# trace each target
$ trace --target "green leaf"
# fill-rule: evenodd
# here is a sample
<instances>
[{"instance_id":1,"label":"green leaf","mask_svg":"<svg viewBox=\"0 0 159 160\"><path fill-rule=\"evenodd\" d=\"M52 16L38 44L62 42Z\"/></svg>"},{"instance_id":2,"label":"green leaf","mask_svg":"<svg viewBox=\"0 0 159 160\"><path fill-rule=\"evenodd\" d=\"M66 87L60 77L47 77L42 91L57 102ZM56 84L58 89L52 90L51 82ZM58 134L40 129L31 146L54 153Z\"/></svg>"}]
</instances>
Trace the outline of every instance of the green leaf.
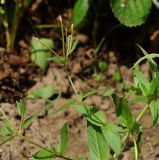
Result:
<instances>
[{"instance_id":1,"label":"green leaf","mask_svg":"<svg viewBox=\"0 0 159 160\"><path fill-rule=\"evenodd\" d=\"M74 108L85 116L89 122L97 126L102 126L106 124L106 120L105 113L95 107L82 104L83 105L76 105Z\"/></svg>"},{"instance_id":2,"label":"green leaf","mask_svg":"<svg viewBox=\"0 0 159 160\"><path fill-rule=\"evenodd\" d=\"M159 73L157 72L156 71L156 75L153 76L155 76L152 80L150 84L150 89L148 93L148 96L152 96L153 95L157 92L157 88L159 79Z\"/></svg>"},{"instance_id":3,"label":"green leaf","mask_svg":"<svg viewBox=\"0 0 159 160\"><path fill-rule=\"evenodd\" d=\"M52 112L52 114L58 113L59 112L69 107L77 102L75 99L72 99L68 101L60 106L59 108Z\"/></svg>"},{"instance_id":4,"label":"green leaf","mask_svg":"<svg viewBox=\"0 0 159 160\"><path fill-rule=\"evenodd\" d=\"M75 49L79 41L79 39L76 39L73 43L71 47L70 53L71 52L72 53Z\"/></svg>"},{"instance_id":5,"label":"green leaf","mask_svg":"<svg viewBox=\"0 0 159 160\"><path fill-rule=\"evenodd\" d=\"M9 127L6 127L3 123L3 125L0 129L0 136L7 136L11 134L12 132L7 128Z\"/></svg>"},{"instance_id":6,"label":"green leaf","mask_svg":"<svg viewBox=\"0 0 159 160\"><path fill-rule=\"evenodd\" d=\"M108 63L104 61L100 61L98 64L99 69L102 70L106 70L104 69L108 68Z\"/></svg>"},{"instance_id":7,"label":"green leaf","mask_svg":"<svg viewBox=\"0 0 159 160\"><path fill-rule=\"evenodd\" d=\"M109 158L109 153L110 151L108 143L105 139L101 131L100 127L95 126L90 124L89 122L88 124L88 129L87 127L88 137L88 144L90 155L93 160L108 160Z\"/></svg>"},{"instance_id":8,"label":"green leaf","mask_svg":"<svg viewBox=\"0 0 159 160\"><path fill-rule=\"evenodd\" d=\"M65 123L61 131L61 132L60 136L61 134L60 142L60 153L62 153L62 154L66 151L67 147L68 139L68 127L67 123Z\"/></svg>"},{"instance_id":9,"label":"green leaf","mask_svg":"<svg viewBox=\"0 0 159 160\"><path fill-rule=\"evenodd\" d=\"M31 53L31 57L32 61L34 61L41 69L45 70L48 65L49 62L46 60L51 57L51 51L47 49L49 48L52 49L54 46L52 39L48 38L39 38L38 41L33 39L31 42L31 50L30 48Z\"/></svg>"},{"instance_id":10,"label":"green leaf","mask_svg":"<svg viewBox=\"0 0 159 160\"><path fill-rule=\"evenodd\" d=\"M46 100L53 96L55 94L55 90L52 86L46 85L48 86L44 86L40 88L39 88L36 90L30 93L28 93L28 98L34 99L41 98L45 99Z\"/></svg>"},{"instance_id":11,"label":"green leaf","mask_svg":"<svg viewBox=\"0 0 159 160\"><path fill-rule=\"evenodd\" d=\"M149 54L142 57L136 62L134 64L132 68L131 69L135 68L138 64L140 64L143 60L148 59L159 58L159 54L153 53L151 54Z\"/></svg>"},{"instance_id":12,"label":"green leaf","mask_svg":"<svg viewBox=\"0 0 159 160\"><path fill-rule=\"evenodd\" d=\"M74 7L73 12L73 14L72 21L75 27L79 26L82 22L86 16L89 8L89 0L77 0Z\"/></svg>"},{"instance_id":13,"label":"green leaf","mask_svg":"<svg viewBox=\"0 0 159 160\"><path fill-rule=\"evenodd\" d=\"M51 102L47 102L45 106L46 111L47 110L51 110L49 109L53 108L53 103Z\"/></svg>"},{"instance_id":14,"label":"green leaf","mask_svg":"<svg viewBox=\"0 0 159 160\"><path fill-rule=\"evenodd\" d=\"M21 100L18 102L17 100L16 105L18 113L20 116L24 116L26 112L26 105L24 101L22 100Z\"/></svg>"},{"instance_id":15,"label":"green leaf","mask_svg":"<svg viewBox=\"0 0 159 160\"><path fill-rule=\"evenodd\" d=\"M57 157L55 156L57 155L52 152L47 151L47 150L42 149L40 150L32 155L32 156L34 159L47 160L52 160L52 158Z\"/></svg>"},{"instance_id":16,"label":"green leaf","mask_svg":"<svg viewBox=\"0 0 159 160\"><path fill-rule=\"evenodd\" d=\"M155 61L151 58L147 58L148 62L149 60L150 66L152 73L153 74L156 72L158 72L158 67ZM145 56L148 55L146 56L150 55L139 45L137 45Z\"/></svg>"},{"instance_id":17,"label":"green leaf","mask_svg":"<svg viewBox=\"0 0 159 160\"><path fill-rule=\"evenodd\" d=\"M52 56L54 57L48 58L47 59L47 60L60 63L61 64L65 64L66 63L66 59L62 57Z\"/></svg>"},{"instance_id":18,"label":"green leaf","mask_svg":"<svg viewBox=\"0 0 159 160\"><path fill-rule=\"evenodd\" d=\"M82 97L82 99L93 95L100 92L104 93L104 94L109 92L113 90L112 89L106 88L98 88L100 89L95 89L89 92L84 94Z\"/></svg>"},{"instance_id":19,"label":"green leaf","mask_svg":"<svg viewBox=\"0 0 159 160\"><path fill-rule=\"evenodd\" d=\"M151 109L151 114L152 118L153 126L156 126L159 121L159 100L155 100L157 101L153 100L149 103L150 111Z\"/></svg>"},{"instance_id":20,"label":"green leaf","mask_svg":"<svg viewBox=\"0 0 159 160\"><path fill-rule=\"evenodd\" d=\"M36 117L35 115L31 115L28 117L24 120L23 119L22 126L23 128L27 128L33 121Z\"/></svg>"},{"instance_id":21,"label":"green leaf","mask_svg":"<svg viewBox=\"0 0 159 160\"><path fill-rule=\"evenodd\" d=\"M107 89L109 90L105 91L103 96L105 97L109 97L112 96L113 92L114 94L114 89Z\"/></svg>"},{"instance_id":22,"label":"green leaf","mask_svg":"<svg viewBox=\"0 0 159 160\"><path fill-rule=\"evenodd\" d=\"M13 132L11 127L12 127L8 120L4 119L3 122L3 124L1 128L0 129L0 136L8 136L12 134Z\"/></svg>"},{"instance_id":23,"label":"green leaf","mask_svg":"<svg viewBox=\"0 0 159 160\"><path fill-rule=\"evenodd\" d=\"M121 141L120 136L118 132L119 131L118 126L117 128L114 124L110 123L105 124L107 125L101 127L101 129L105 139L114 151L116 155L119 155L121 150Z\"/></svg>"},{"instance_id":24,"label":"green leaf","mask_svg":"<svg viewBox=\"0 0 159 160\"><path fill-rule=\"evenodd\" d=\"M146 78L144 76L139 70L138 68L135 68L134 73L137 80L140 88L144 96L147 96L150 89L150 84Z\"/></svg>"},{"instance_id":25,"label":"green leaf","mask_svg":"<svg viewBox=\"0 0 159 160\"><path fill-rule=\"evenodd\" d=\"M116 114L122 125L126 126L127 128L131 129L133 124L133 117L131 113L130 108L126 100L123 99L119 97L115 94L112 95L112 96L114 103L116 107Z\"/></svg>"},{"instance_id":26,"label":"green leaf","mask_svg":"<svg viewBox=\"0 0 159 160\"><path fill-rule=\"evenodd\" d=\"M132 103L136 104L147 99L147 97L146 97L142 95L143 96L139 96L131 100L131 104Z\"/></svg>"},{"instance_id":27,"label":"green leaf","mask_svg":"<svg viewBox=\"0 0 159 160\"><path fill-rule=\"evenodd\" d=\"M113 75L114 79L118 81L122 80L121 79L121 75L120 72L115 72Z\"/></svg>"},{"instance_id":28,"label":"green leaf","mask_svg":"<svg viewBox=\"0 0 159 160\"><path fill-rule=\"evenodd\" d=\"M112 10L115 16L120 22L121 23L125 25L130 27L139 25L143 24L146 20L150 12L152 5L152 0L122 0L124 1L118 0L111 0L110 2Z\"/></svg>"}]
</instances>

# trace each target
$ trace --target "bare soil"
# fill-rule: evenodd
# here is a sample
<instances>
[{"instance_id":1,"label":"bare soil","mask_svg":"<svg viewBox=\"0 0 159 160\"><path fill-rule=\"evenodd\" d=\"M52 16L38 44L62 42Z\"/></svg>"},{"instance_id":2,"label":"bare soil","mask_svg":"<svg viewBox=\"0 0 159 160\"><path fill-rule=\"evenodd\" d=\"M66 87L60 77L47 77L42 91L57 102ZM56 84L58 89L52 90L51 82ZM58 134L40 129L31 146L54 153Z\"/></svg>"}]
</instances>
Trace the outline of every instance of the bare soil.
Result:
<instances>
[{"instance_id":1,"label":"bare soil","mask_svg":"<svg viewBox=\"0 0 159 160\"><path fill-rule=\"evenodd\" d=\"M39 115L37 119L26 129L24 134L36 142L46 146L51 145L56 146L59 141L59 136L60 130L66 121L69 125L69 143L66 155L71 157L86 156L88 157L86 119L71 106L55 115L49 115L49 113L53 110L60 107L63 103L75 96L67 78L63 68L59 65L51 62L46 72L41 70L34 64L30 61L29 45L29 41L34 34L32 30L27 28L24 22L22 22L22 29L19 29L16 44L16 49L15 53L6 53L4 47L0 48L0 105L5 112L10 118L13 124L18 125L20 120L15 107L15 102L23 97L27 104L27 114L29 115L43 107L45 103L43 99L35 100L29 100L25 98L27 93L38 88L49 84L56 88L60 88L62 93L61 97L54 105L51 111L48 112L48 115L43 110ZM147 23L144 31L140 29L136 31L124 30L117 31L111 35L110 41L106 42L101 49L98 56L96 58L93 54L94 49L91 37L89 35L82 33L74 33L79 36L80 43L73 54L68 68L78 91L86 92L92 89L105 87L112 88L120 95L123 95L126 89L120 87L121 82L124 82L127 89L129 89L133 80L132 77L132 72L129 68L139 55L139 53L135 46L135 42L141 42L141 44L147 44L147 37L151 40L145 48L151 51L158 51L158 42L157 37L152 37L157 29L158 24L154 23ZM31 16L34 23L46 23L57 24L57 18L60 13L63 17L65 26L70 25L72 10L69 3L64 3L61 7L58 3L52 2L50 6L46 3L42 13L42 9L43 1L37 0L32 6L29 11L29 15ZM144 128L144 134L142 142L141 154L142 160L159 160L159 126L152 128L150 114L148 111L141 121ZM18 138L15 139L7 143L0 148L0 160L27 160L31 158L31 154L38 150L38 148L25 142ZM113 103L111 99L103 98L97 94L86 99L85 102L89 104L95 105L104 111L108 120L116 123L115 112ZM53 38L57 52L61 54L61 45L57 37L59 30L57 27L52 29L39 29L38 33L44 36ZM93 75L95 72L98 60L102 60L108 62L108 68L98 72L102 73L104 78L96 80ZM133 160L133 147L130 141L130 150L124 150L119 159L124 160ZM135 116L144 107L144 101L132 107ZM149 67L147 63L143 63L141 68L145 75L149 77ZM116 71L120 72L122 77L120 81L115 80L113 75ZM25 28L26 33L21 35ZM2 117L0 117L0 122L2 121ZM116 47L114 48L114 43Z\"/></svg>"}]
</instances>

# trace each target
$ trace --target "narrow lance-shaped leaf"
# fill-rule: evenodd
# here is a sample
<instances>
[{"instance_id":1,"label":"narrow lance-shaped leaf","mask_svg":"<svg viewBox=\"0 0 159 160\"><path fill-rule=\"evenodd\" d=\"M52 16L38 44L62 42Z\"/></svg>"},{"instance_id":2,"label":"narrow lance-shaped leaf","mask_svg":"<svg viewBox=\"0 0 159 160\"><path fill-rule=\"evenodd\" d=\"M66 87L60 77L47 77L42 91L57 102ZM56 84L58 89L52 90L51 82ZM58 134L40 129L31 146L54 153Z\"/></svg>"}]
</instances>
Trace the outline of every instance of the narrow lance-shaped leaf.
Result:
<instances>
[{"instance_id":1,"label":"narrow lance-shaped leaf","mask_svg":"<svg viewBox=\"0 0 159 160\"><path fill-rule=\"evenodd\" d=\"M148 93L148 96L155 95L157 92L157 88L159 80L159 74L157 71L156 73L150 84L150 89Z\"/></svg>"},{"instance_id":2,"label":"narrow lance-shaped leaf","mask_svg":"<svg viewBox=\"0 0 159 160\"><path fill-rule=\"evenodd\" d=\"M68 126L66 122L61 130L61 134L59 135L61 135L60 142L60 151L62 154L66 151L67 147L68 139Z\"/></svg>"},{"instance_id":3,"label":"narrow lance-shaped leaf","mask_svg":"<svg viewBox=\"0 0 159 160\"><path fill-rule=\"evenodd\" d=\"M11 135L13 131L12 130L10 125L7 120L4 120L3 123L2 127L0 129L0 136L7 136Z\"/></svg>"},{"instance_id":4,"label":"narrow lance-shaped leaf","mask_svg":"<svg viewBox=\"0 0 159 160\"><path fill-rule=\"evenodd\" d=\"M110 96L113 91L112 89L109 89L109 88L99 88L99 89L95 89L89 92L88 92L83 95L82 98L85 98L93 95L98 93L103 93L104 94L103 96ZM109 93L109 94L108 93ZM107 94L108 94L108 95Z\"/></svg>"},{"instance_id":5,"label":"narrow lance-shaped leaf","mask_svg":"<svg viewBox=\"0 0 159 160\"><path fill-rule=\"evenodd\" d=\"M158 67L156 63L153 59L148 57L147 60L149 61L151 70L153 75L154 74L156 73L154 72L158 72ZM146 56L150 55L139 45L137 45L145 56L148 55Z\"/></svg>"},{"instance_id":6,"label":"narrow lance-shaped leaf","mask_svg":"<svg viewBox=\"0 0 159 160\"><path fill-rule=\"evenodd\" d=\"M33 121L36 117L35 115L30 115L30 116L23 120L22 125L23 128L27 128Z\"/></svg>"},{"instance_id":7,"label":"narrow lance-shaped leaf","mask_svg":"<svg viewBox=\"0 0 159 160\"><path fill-rule=\"evenodd\" d=\"M145 97L146 96L147 96L150 89L150 84L146 78L144 76L139 70L137 67L136 67L134 71L135 76L138 82L139 86L141 90Z\"/></svg>"},{"instance_id":8,"label":"narrow lance-shaped leaf","mask_svg":"<svg viewBox=\"0 0 159 160\"><path fill-rule=\"evenodd\" d=\"M121 141L120 136L118 130L119 132L118 126L117 128L114 124L110 123L105 124L107 125L101 127L102 132L106 141L107 141L110 146L114 151L116 155L119 155L121 150Z\"/></svg>"},{"instance_id":9,"label":"narrow lance-shaped leaf","mask_svg":"<svg viewBox=\"0 0 159 160\"><path fill-rule=\"evenodd\" d=\"M112 97L115 104L116 110L116 114L120 121L122 125L123 125L129 128L130 129L132 128L133 122L133 118L131 113L130 108L128 104L124 99L119 97L115 94L113 94Z\"/></svg>"},{"instance_id":10,"label":"narrow lance-shaped leaf","mask_svg":"<svg viewBox=\"0 0 159 160\"><path fill-rule=\"evenodd\" d=\"M148 59L159 58L159 54L153 53L151 54L149 54L142 57L136 62L134 64L132 68L131 69L135 68L136 66L140 64L143 60Z\"/></svg>"},{"instance_id":11,"label":"narrow lance-shaped leaf","mask_svg":"<svg viewBox=\"0 0 159 160\"><path fill-rule=\"evenodd\" d=\"M149 105L151 112L153 126L156 126L159 121L159 100L154 101L156 100L152 100L149 104Z\"/></svg>"},{"instance_id":12,"label":"narrow lance-shaped leaf","mask_svg":"<svg viewBox=\"0 0 159 160\"><path fill-rule=\"evenodd\" d=\"M88 123L88 129L87 127L88 137L88 144L90 155L93 160L108 160L109 158L109 153L110 151L108 143L105 139L100 128L100 127L95 126L90 123Z\"/></svg>"},{"instance_id":13,"label":"narrow lance-shaped leaf","mask_svg":"<svg viewBox=\"0 0 159 160\"><path fill-rule=\"evenodd\" d=\"M22 100L21 100L18 102L17 100L16 105L18 113L20 116L24 116L26 111L26 105L24 101Z\"/></svg>"},{"instance_id":14,"label":"narrow lance-shaped leaf","mask_svg":"<svg viewBox=\"0 0 159 160\"><path fill-rule=\"evenodd\" d=\"M32 155L33 158L36 159L47 160L51 160L56 157L56 153L47 151L47 150L42 149ZM46 147L46 149L47 149L47 148Z\"/></svg>"},{"instance_id":15,"label":"narrow lance-shaped leaf","mask_svg":"<svg viewBox=\"0 0 159 160\"><path fill-rule=\"evenodd\" d=\"M72 99L63 104L57 109L52 112L51 114L54 114L59 112L69 107L77 102L75 99Z\"/></svg>"}]
</instances>

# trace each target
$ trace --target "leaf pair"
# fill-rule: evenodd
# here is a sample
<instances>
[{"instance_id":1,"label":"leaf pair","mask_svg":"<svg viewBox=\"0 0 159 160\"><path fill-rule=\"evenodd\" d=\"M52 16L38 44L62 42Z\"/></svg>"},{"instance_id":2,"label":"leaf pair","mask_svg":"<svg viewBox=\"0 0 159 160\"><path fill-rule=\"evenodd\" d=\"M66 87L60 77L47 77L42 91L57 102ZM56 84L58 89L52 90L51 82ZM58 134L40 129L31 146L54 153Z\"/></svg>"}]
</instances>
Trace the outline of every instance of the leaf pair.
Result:
<instances>
[{"instance_id":1,"label":"leaf pair","mask_svg":"<svg viewBox=\"0 0 159 160\"><path fill-rule=\"evenodd\" d=\"M87 119L88 123L88 143L91 156L93 160L107 160L109 156L109 146L113 149L117 156L118 155L120 154L121 142L119 132L119 131L118 127L117 127L111 123L107 122L106 119L104 112L92 106L84 105L86 104L82 104L80 105L76 105L75 108L77 110L83 114ZM105 153L104 151L105 149Z\"/></svg>"}]
</instances>

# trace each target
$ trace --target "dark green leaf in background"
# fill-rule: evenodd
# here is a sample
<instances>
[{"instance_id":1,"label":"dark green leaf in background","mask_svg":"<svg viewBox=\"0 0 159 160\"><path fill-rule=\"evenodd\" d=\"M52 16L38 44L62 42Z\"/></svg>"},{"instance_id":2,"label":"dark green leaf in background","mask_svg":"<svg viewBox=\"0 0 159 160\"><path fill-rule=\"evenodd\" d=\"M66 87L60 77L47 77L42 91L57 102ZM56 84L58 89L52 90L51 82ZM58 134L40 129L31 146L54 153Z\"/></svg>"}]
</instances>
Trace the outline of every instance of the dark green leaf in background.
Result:
<instances>
[{"instance_id":1,"label":"dark green leaf in background","mask_svg":"<svg viewBox=\"0 0 159 160\"><path fill-rule=\"evenodd\" d=\"M77 0L74 7L73 12L73 14L72 21L75 27L81 24L82 20L83 21L87 14L89 7L89 0Z\"/></svg>"},{"instance_id":2,"label":"dark green leaf in background","mask_svg":"<svg viewBox=\"0 0 159 160\"><path fill-rule=\"evenodd\" d=\"M48 38L39 38L39 41L37 41L33 39L31 42L31 50L30 48L31 53L31 57L32 61L34 61L41 69L45 70L48 65L49 61L47 59L51 57L51 52L48 48L50 48L51 50L54 46L52 39ZM44 43L46 45L41 44ZM41 41L42 43L38 42ZM48 47L47 49L46 46Z\"/></svg>"},{"instance_id":3,"label":"dark green leaf in background","mask_svg":"<svg viewBox=\"0 0 159 160\"><path fill-rule=\"evenodd\" d=\"M139 25L143 24L146 20L150 12L152 5L152 0L122 0L124 1L118 0L110 0L111 7L113 12L115 16L120 22L121 23L125 25L130 27Z\"/></svg>"}]
</instances>

